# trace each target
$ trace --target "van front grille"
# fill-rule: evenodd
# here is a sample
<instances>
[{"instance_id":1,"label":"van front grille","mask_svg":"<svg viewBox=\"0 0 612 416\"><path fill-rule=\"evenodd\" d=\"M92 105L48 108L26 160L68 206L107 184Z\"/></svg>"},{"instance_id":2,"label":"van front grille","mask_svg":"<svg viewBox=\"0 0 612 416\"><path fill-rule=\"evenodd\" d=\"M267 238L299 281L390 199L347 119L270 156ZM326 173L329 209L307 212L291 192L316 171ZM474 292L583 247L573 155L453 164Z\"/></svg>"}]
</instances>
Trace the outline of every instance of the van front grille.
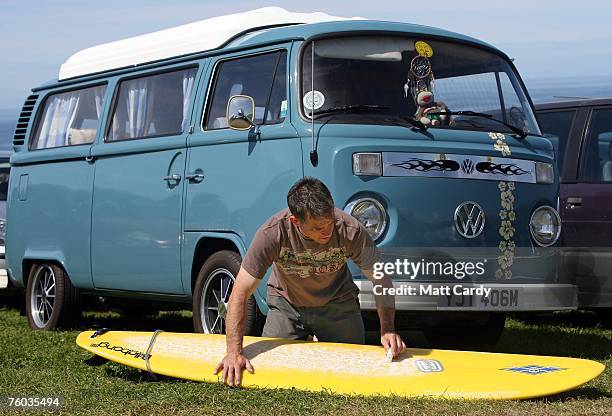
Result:
<instances>
[{"instance_id":1,"label":"van front grille","mask_svg":"<svg viewBox=\"0 0 612 416\"><path fill-rule=\"evenodd\" d=\"M38 98L38 95L30 95L26 100L22 108L22 110L19 116L14 135L13 140L13 145L16 146L22 145L25 143L25 139L27 130L36 102Z\"/></svg>"}]
</instances>

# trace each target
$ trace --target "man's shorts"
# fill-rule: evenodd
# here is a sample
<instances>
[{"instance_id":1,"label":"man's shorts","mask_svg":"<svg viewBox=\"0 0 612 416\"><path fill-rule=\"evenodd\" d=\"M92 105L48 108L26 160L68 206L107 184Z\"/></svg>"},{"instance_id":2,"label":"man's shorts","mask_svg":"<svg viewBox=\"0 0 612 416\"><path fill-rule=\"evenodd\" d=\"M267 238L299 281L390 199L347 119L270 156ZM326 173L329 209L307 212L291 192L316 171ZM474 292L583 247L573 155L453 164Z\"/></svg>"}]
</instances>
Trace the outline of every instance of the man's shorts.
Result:
<instances>
[{"instance_id":1,"label":"man's shorts","mask_svg":"<svg viewBox=\"0 0 612 416\"><path fill-rule=\"evenodd\" d=\"M268 295L268 302L269 310L262 336L267 337L305 340L310 335L315 335L319 341L359 344L363 344L365 340L364 328L359 301L353 298L348 300L337 302L332 302L320 307L295 307L282 297Z\"/></svg>"}]
</instances>

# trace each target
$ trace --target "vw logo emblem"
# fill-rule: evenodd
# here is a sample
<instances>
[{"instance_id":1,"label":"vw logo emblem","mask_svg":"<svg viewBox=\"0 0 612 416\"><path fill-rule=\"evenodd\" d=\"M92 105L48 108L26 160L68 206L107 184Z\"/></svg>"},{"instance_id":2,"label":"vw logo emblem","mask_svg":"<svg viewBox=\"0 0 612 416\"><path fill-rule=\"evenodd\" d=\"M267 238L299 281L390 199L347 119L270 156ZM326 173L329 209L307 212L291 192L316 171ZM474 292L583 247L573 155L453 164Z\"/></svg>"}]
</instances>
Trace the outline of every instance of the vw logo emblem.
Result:
<instances>
[{"instance_id":1,"label":"vw logo emblem","mask_svg":"<svg viewBox=\"0 0 612 416\"><path fill-rule=\"evenodd\" d=\"M469 239L479 236L483 231L485 224L485 215L483 209L475 202L467 201L460 204L455 210L454 217L455 226L458 233L462 236Z\"/></svg>"},{"instance_id":2,"label":"vw logo emblem","mask_svg":"<svg viewBox=\"0 0 612 416\"><path fill-rule=\"evenodd\" d=\"M474 168L474 163L469 159L465 159L462 161L461 168L465 174L470 174L473 172Z\"/></svg>"}]
</instances>

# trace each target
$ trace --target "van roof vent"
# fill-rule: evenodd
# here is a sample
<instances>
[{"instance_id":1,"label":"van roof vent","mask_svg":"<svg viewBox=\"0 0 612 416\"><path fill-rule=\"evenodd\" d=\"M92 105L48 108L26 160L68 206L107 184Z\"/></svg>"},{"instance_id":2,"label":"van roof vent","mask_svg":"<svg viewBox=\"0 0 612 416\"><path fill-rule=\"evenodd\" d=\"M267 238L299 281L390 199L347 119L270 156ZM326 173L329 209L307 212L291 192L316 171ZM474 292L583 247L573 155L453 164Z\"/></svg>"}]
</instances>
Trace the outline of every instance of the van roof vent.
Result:
<instances>
[{"instance_id":1,"label":"van roof vent","mask_svg":"<svg viewBox=\"0 0 612 416\"><path fill-rule=\"evenodd\" d=\"M16 126L15 133L13 139L13 146L19 146L24 144L27 130L36 102L38 98L38 95L30 95L26 100L23 106Z\"/></svg>"}]
</instances>

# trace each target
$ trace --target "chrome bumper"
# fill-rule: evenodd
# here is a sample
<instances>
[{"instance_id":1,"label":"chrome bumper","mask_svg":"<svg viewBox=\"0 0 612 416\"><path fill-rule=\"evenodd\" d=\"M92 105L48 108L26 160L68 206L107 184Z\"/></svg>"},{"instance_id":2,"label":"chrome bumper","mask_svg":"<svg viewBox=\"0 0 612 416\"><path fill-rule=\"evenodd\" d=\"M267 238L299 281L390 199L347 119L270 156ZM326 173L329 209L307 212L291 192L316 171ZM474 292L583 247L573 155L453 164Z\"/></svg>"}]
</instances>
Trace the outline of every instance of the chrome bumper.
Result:
<instances>
[{"instance_id":1,"label":"chrome bumper","mask_svg":"<svg viewBox=\"0 0 612 416\"><path fill-rule=\"evenodd\" d=\"M578 305L577 286L569 284L551 284L471 283L430 283L410 281L394 281L394 288L400 292L395 294L396 310L415 311L539 311L568 310L576 309ZM375 303L372 282L365 280L355 280L356 285L360 288L359 300L363 310L375 310ZM380 292L380 287L376 290Z\"/></svg>"}]
</instances>

